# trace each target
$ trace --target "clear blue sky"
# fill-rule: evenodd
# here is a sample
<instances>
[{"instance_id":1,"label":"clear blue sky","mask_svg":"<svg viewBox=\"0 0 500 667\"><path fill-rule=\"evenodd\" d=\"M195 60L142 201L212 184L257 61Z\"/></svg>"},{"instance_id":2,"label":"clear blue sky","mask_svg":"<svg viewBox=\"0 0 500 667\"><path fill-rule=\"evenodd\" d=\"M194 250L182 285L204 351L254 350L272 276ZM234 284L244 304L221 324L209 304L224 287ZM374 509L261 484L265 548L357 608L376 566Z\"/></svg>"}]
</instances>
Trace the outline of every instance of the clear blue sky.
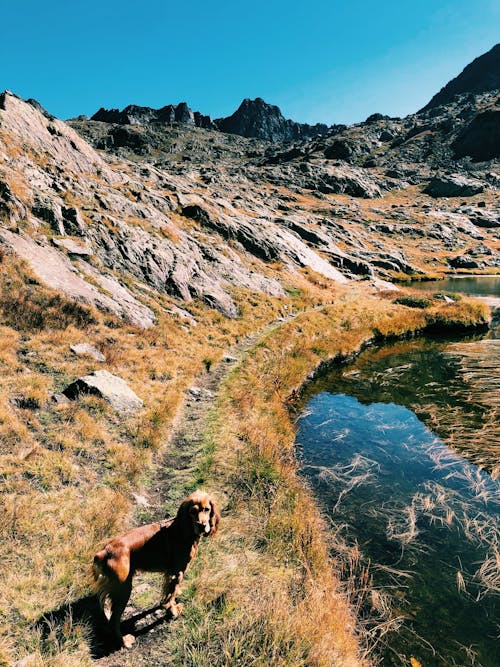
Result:
<instances>
[{"instance_id":1,"label":"clear blue sky","mask_svg":"<svg viewBox=\"0 0 500 667\"><path fill-rule=\"evenodd\" d=\"M59 118L94 113L100 106L121 108L129 103L157 107L186 100L192 108L217 117L232 114L244 97L260 97L281 107L285 116L304 122L358 122L374 112L403 116L420 108L451 78L457 75L471 60L489 50L500 38L500 3L496 0L251 0L208 0L183 3L179 0L0 0L0 90L7 88L24 97L34 97Z\"/></svg>"}]
</instances>

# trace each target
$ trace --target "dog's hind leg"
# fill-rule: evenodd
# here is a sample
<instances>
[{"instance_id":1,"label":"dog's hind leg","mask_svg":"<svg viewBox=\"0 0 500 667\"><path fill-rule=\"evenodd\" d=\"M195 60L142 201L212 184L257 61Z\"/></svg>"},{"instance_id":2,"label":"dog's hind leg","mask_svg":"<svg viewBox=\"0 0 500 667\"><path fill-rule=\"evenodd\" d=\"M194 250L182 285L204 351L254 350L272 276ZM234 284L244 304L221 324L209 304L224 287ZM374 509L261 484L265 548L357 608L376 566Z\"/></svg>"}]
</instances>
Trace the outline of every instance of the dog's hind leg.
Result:
<instances>
[{"instance_id":1,"label":"dog's hind leg","mask_svg":"<svg viewBox=\"0 0 500 667\"><path fill-rule=\"evenodd\" d=\"M130 634L122 636L120 627L121 617L125 609L131 594L132 586L132 576L130 576L122 583L117 583L110 589L108 594L111 601L111 615L109 620L110 628L113 634L114 639L119 646L124 646L129 649L135 641L135 637Z\"/></svg>"}]
</instances>

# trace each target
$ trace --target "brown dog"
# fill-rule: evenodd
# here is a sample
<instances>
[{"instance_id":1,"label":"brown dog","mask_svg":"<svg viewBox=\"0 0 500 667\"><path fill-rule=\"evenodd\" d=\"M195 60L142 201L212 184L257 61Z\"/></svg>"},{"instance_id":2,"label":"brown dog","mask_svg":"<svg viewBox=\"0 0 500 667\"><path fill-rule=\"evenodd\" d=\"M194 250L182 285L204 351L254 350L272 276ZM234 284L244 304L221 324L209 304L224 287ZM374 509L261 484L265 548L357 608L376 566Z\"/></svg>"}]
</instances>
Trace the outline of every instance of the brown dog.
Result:
<instances>
[{"instance_id":1,"label":"brown dog","mask_svg":"<svg viewBox=\"0 0 500 667\"><path fill-rule=\"evenodd\" d=\"M131 647L135 640L133 635L122 636L120 629L120 620L131 593L133 576L137 570L156 572L161 572L165 575L161 605L175 617L182 611L182 605L175 602L186 570L196 555L201 537L214 535L218 527L220 515L216 502L207 493L197 490L182 502L175 518L139 527L111 541L94 556L93 572L97 587L97 593L102 610L108 619L115 639L119 646Z\"/></svg>"}]
</instances>

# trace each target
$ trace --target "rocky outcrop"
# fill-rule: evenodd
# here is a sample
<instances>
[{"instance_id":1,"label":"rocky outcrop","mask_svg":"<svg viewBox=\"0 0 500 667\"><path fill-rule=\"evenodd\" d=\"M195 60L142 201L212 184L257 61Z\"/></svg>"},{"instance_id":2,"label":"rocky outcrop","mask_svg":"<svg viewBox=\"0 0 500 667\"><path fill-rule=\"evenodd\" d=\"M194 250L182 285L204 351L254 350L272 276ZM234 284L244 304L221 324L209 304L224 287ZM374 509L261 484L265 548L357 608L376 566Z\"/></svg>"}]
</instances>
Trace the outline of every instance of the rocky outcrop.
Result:
<instances>
[{"instance_id":1,"label":"rocky outcrop","mask_svg":"<svg viewBox=\"0 0 500 667\"><path fill-rule=\"evenodd\" d=\"M372 147L368 142L359 140L349 139L334 139L332 142L328 143L324 151L325 158L329 160L341 160L352 163L364 156L368 155L371 151Z\"/></svg>"},{"instance_id":2,"label":"rocky outcrop","mask_svg":"<svg viewBox=\"0 0 500 667\"><path fill-rule=\"evenodd\" d=\"M274 142L279 141L291 141L318 136L326 133L328 129L327 125L319 124L313 126L302 124L284 118L278 106L267 104L261 97L254 100L245 99L237 110L230 117L215 119L215 124L219 130L232 134L237 134L251 139L251 137Z\"/></svg>"},{"instance_id":3,"label":"rocky outcrop","mask_svg":"<svg viewBox=\"0 0 500 667\"><path fill-rule=\"evenodd\" d=\"M105 370L98 370L89 375L81 377L64 389L63 394L68 398L72 400L76 399L81 395L92 394L104 399L112 406L115 411L124 414L135 412L143 407L143 401L134 393L123 379Z\"/></svg>"},{"instance_id":4,"label":"rocky outcrop","mask_svg":"<svg viewBox=\"0 0 500 667\"><path fill-rule=\"evenodd\" d=\"M35 274L48 285L77 301L92 305L126 320L142 328L149 328L155 323L154 313L147 307L142 304L125 288L114 279L95 272L102 282L103 291L98 290L96 286L87 281L83 272L78 272L68 258L61 252L44 244L37 243L32 238L13 233L4 229L0 229L0 244L9 248L28 263ZM89 265L86 270L89 275L94 271Z\"/></svg>"},{"instance_id":5,"label":"rocky outcrop","mask_svg":"<svg viewBox=\"0 0 500 667\"><path fill-rule=\"evenodd\" d=\"M500 226L500 211L486 210L483 208L477 208L467 212L468 213L470 220L475 226L488 229L499 228Z\"/></svg>"},{"instance_id":6,"label":"rocky outcrop","mask_svg":"<svg viewBox=\"0 0 500 667\"><path fill-rule=\"evenodd\" d=\"M454 174L450 175L436 175L423 191L433 197L468 197L483 192L484 188L484 184L475 179L468 178L459 174Z\"/></svg>"},{"instance_id":7,"label":"rocky outcrop","mask_svg":"<svg viewBox=\"0 0 500 667\"><path fill-rule=\"evenodd\" d=\"M31 104L26 103L22 99L8 91L0 94L0 130L13 142L19 146L23 146L25 158L31 157L35 160L42 159L58 166L67 175L87 175L92 174L109 183L116 183L122 180L119 176L110 169L106 163L87 142L82 139L74 130L65 123L56 119L50 119Z\"/></svg>"},{"instance_id":8,"label":"rocky outcrop","mask_svg":"<svg viewBox=\"0 0 500 667\"><path fill-rule=\"evenodd\" d=\"M476 161L482 161L489 160L500 157L500 105L495 108L489 109L476 115L471 122L462 129L453 143L452 147L457 158L469 156Z\"/></svg>"},{"instance_id":9,"label":"rocky outcrop","mask_svg":"<svg viewBox=\"0 0 500 667\"><path fill-rule=\"evenodd\" d=\"M500 44L496 44L491 50L477 58L473 62L466 66L462 72L443 87L429 102L421 111L426 111L432 108L451 102L456 95L467 93L478 94L494 90L500 90Z\"/></svg>"},{"instance_id":10,"label":"rocky outcrop","mask_svg":"<svg viewBox=\"0 0 500 667\"><path fill-rule=\"evenodd\" d=\"M146 125L150 124L171 125L175 123L190 125L207 129L214 127L210 117L197 112L193 112L184 101L176 105L169 104L158 109L143 106L129 105L122 110L101 108L92 116L91 120L122 125Z\"/></svg>"},{"instance_id":11,"label":"rocky outcrop","mask_svg":"<svg viewBox=\"0 0 500 667\"><path fill-rule=\"evenodd\" d=\"M295 191L312 190L324 194L344 194L364 198L373 198L381 195L382 191L380 186L369 173L359 168L346 165L320 164L305 162L298 162L278 168L270 168L266 175L269 181L277 185L289 187Z\"/></svg>"}]
</instances>

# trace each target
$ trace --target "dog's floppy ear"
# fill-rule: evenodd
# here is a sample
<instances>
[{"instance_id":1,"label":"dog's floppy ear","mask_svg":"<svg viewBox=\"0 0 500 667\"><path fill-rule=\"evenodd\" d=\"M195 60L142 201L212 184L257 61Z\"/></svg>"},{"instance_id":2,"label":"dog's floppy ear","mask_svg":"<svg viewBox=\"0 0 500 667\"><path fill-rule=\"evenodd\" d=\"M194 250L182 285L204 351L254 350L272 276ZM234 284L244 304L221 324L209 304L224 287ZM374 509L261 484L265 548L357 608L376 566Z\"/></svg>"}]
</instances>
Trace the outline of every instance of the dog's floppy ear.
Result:
<instances>
[{"instance_id":1,"label":"dog's floppy ear","mask_svg":"<svg viewBox=\"0 0 500 667\"><path fill-rule=\"evenodd\" d=\"M210 522L211 530L209 534L211 537L216 533L219 525L220 519L220 512L217 504L213 497L210 497L211 512L210 513Z\"/></svg>"},{"instance_id":2,"label":"dog's floppy ear","mask_svg":"<svg viewBox=\"0 0 500 667\"><path fill-rule=\"evenodd\" d=\"M179 507L177 514L177 519L182 522L187 522L189 518L189 513L193 505L193 502L190 496L189 498L184 499Z\"/></svg>"}]
</instances>

